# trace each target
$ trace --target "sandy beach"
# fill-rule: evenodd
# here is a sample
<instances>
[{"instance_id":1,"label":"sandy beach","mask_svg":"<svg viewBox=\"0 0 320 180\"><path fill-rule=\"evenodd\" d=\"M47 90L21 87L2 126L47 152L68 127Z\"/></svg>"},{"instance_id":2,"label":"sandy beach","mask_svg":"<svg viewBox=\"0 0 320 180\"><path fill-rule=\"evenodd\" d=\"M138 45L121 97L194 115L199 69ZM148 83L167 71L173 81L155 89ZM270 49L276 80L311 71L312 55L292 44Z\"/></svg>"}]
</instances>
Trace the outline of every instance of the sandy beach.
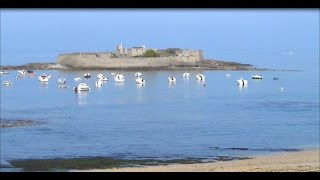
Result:
<instances>
[{"instance_id":1,"label":"sandy beach","mask_svg":"<svg viewBox=\"0 0 320 180\"><path fill-rule=\"evenodd\" d=\"M315 172L313 171L320 172L320 149L314 150L307 150L299 152L292 152L280 153L272 155L259 156L252 159L229 161L217 162L213 163L193 164L183 164L163 166L152 166L133 168L124 168L104 169L100 169L84 170L87 172Z\"/></svg>"}]
</instances>

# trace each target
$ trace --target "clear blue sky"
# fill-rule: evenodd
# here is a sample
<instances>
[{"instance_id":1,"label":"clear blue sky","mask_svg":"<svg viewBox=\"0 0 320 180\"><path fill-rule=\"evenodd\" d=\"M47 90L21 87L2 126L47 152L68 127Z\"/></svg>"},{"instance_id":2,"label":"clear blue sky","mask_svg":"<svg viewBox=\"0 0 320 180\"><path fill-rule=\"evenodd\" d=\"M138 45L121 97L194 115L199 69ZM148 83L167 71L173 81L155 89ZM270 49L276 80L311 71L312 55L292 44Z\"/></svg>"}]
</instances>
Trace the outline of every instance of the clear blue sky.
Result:
<instances>
[{"instance_id":1,"label":"clear blue sky","mask_svg":"<svg viewBox=\"0 0 320 180\"><path fill-rule=\"evenodd\" d=\"M174 47L196 49L202 49L206 58L233 61L252 64L257 67L262 67L282 69L319 69L319 9L208 9L204 10L198 9L151 9L147 10L139 9L49 9L1 9L1 65L15 65L30 62L55 62L59 54L83 51L87 52L94 51L114 51L116 45L121 42L127 47L144 45L148 48L163 48Z\"/></svg>"}]
</instances>

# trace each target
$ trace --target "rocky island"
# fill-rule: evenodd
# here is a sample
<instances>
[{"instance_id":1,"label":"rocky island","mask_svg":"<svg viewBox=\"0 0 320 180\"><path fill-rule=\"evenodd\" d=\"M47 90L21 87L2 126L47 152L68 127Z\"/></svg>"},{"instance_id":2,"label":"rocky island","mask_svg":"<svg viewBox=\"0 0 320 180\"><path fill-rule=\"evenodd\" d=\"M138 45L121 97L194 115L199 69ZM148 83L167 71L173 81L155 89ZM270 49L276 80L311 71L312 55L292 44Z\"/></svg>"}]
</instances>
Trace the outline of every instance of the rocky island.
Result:
<instances>
[{"instance_id":1,"label":"rocky island","mask_svg":"<svg viewBox=\"0 0 320 180\"><path fill-rule=\"evenodd\" d=\"M103 69L110 70L183 70L266 70L256 68L249 64L244 64L233 62L209 59L204 59L203 56L202 50L197 50L173 48L169 48L161 50L153 49L148 49L144 46L128 48L124 48L122 43L116 47L116 52L82 52L66 54L61 54L58 56L57 63L30 63L18 66L1 66L0 70L15 70L19 69L34 70L80 70L85 69L96 70L94 69L103 70Z\"/></svg>"}]
</instances>

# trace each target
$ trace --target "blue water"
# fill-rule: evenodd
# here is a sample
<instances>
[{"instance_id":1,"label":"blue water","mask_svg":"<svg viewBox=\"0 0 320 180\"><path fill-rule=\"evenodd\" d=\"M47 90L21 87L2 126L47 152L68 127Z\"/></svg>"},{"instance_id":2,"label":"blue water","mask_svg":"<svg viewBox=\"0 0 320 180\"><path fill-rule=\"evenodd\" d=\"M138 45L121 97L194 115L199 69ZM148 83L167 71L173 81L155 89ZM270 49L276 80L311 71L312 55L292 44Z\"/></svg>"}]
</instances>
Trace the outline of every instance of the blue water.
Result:
<instances>
[{"instance_id":1,"label":"blue water","mask_svg":"<svg viewBox=\"0 0 320 180\"><path fill-rule=\"evenodd\" d=\"M319 75L301 71L264 71L260 72L238 71L188 71L191 75L190 80L184 80L182 76L183 71L141 71L146 82L145 86L138 86L135 82L134 71L123 72L126 81L122 84L116 84L110 74L113 71L91 71L92 78L88 80L82 80L92 87L88 93L76 93L71 89L78 83L72 79L81 76L86 71L35 71L37 76L16 80L17 71L11 71L8 76L1 77L1 119L9 120L28 119L45 123L39 125L1 129L1 164L6 165L12 159L49 158L61 157L66 158L89 156L97 156L136 159L143 158L166 159L185 158L189 157L210 159L219 155L230 156L248 156L272 152L278 149L301 149L319 146ZM109 77L109 81L100 88L96 88L94 84L98 73L103 73ZM53 74L48 84L41 84L36 78L43 73ZM241 77L250 81L247 88L240 88L235 81ZM67 79L68 88L63 89L58 88L57 79L62 77ZM198 73L203 73L206 77L205 85L197 82L194 77ZM251 80L252 74L260 74L264 75L264 80ZM176 76L177 82L173 85L168 83L167 76ZM2 86L3 80L13 80L13 86L9 87ZM233 150L227 148L248 148L248 150ZM231 73L231 78L226 77L226 73ZM272 79L277 76L279 80Z\"/></svg>"}]
</instances>

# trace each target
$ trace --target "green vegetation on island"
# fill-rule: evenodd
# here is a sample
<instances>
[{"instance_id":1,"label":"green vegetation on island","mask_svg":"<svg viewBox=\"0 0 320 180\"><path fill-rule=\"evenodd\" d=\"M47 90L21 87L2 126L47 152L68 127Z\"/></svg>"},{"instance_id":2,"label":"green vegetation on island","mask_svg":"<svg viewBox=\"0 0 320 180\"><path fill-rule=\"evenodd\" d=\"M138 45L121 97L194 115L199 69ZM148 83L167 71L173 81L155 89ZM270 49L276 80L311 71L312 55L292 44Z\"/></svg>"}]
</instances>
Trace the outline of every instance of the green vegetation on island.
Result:
<instances>
[{"instance_id":1,"label":"green vegetation on island","mask_svg":"<svg viewBox=\"0 0 320 180\"><path fill-rule=\"evenodd\" d=\"M151 49L147 49L149 50L145 50L147 51L141 56L146 57L158 57L158 56L157 52Z\"/></svg>"}]
</instances>

